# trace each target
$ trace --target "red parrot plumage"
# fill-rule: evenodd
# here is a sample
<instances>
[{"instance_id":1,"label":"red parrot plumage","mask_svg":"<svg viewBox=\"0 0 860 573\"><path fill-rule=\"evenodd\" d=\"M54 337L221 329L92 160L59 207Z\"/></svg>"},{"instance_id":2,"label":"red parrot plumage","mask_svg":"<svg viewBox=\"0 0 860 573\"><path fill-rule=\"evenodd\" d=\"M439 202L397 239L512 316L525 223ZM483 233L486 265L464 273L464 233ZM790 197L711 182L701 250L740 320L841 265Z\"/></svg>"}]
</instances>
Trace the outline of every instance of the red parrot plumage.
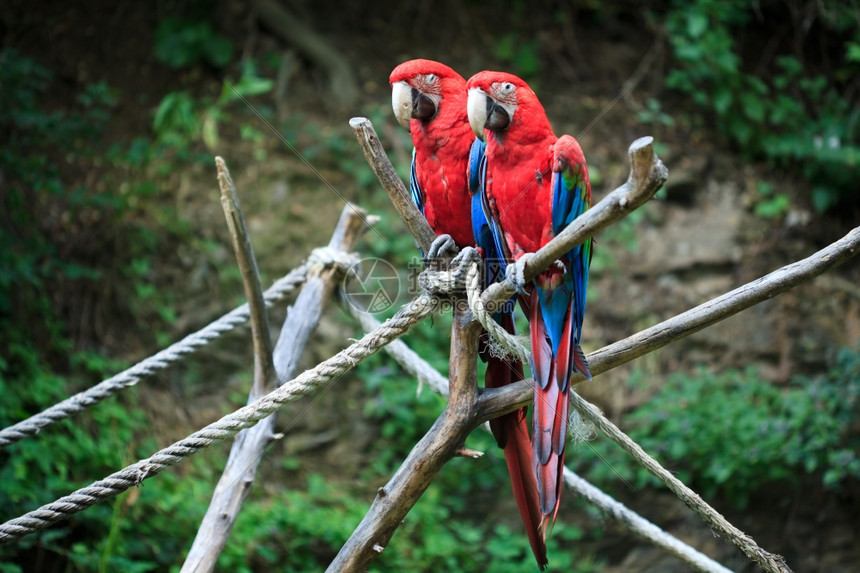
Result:
<instances>
[{"instance_id":1,"label":"red parrot plumage","mask_svg":"<svg viewBox=\"0 0 860 573\"><path fill-rule=\"evenodd\" d=\"M448 234L460 249L478 244L484 256L495 256L493 236L488 232L480 204L482 198L475 183L483 160L483 142L475 137L468 122L466 80L449 67L435 61L419 59L405 62L394 69L389 78L392 89L392 106L399 123L411 133L414 147L410 186L413 200L437 235ZM499 447L503 448L515 498L536 559L541 567L546 566L546 547L540 531L541 519L536 483L531 468L531 447L525 408L491 420L490 425ZM485 387L499 387L523 379L523 367L519 361L498 358L490 355L488 334L481 335L481 356L487 363ZM512 314L500 313L497 319L510 332L516 332Z\"/></svg>"},{"instance_id":2,"label":"red parrot plumage","mask_svg":"<svg viewBox=\"0 0 860 573\"><path fill-rule=\"evenodd\" d=\"M577 141L568 135L557 138L536 95L522 79L507 73L485 71L475 75L467 82L469 119L475 133L486 141L483 189L486 204L499 247L511 262L536 251L554 238L563 228L590 206L591 194L585 158ZM532 368L535 379L533 429L533 465L544 523L554 520L559 507L568 419L570 378L574 370L582 373L589 380L591 376L580 343L591 248L590 240L567 253L528 285L521 285L524 291L520 301L529 319L532 348Z\"/></svg>"},{"instance_id":3,"label":"red parrot plumage","mask_svg":"<svg viewBox=\"0 0 860 573\"><path fill-rule=\"evenodd\" d=\"M396 118L411 134L414 147L411 188L414 200L437 235L449 234L459 248L474 246L471 217L471 196L468 186L468 165L471 146L475 138L469 126L466 111L465 79L448 66L431 60L417 59L402 63L391 72L389 80L392 87L392 104Z\"/></svg>"}]
</instances>

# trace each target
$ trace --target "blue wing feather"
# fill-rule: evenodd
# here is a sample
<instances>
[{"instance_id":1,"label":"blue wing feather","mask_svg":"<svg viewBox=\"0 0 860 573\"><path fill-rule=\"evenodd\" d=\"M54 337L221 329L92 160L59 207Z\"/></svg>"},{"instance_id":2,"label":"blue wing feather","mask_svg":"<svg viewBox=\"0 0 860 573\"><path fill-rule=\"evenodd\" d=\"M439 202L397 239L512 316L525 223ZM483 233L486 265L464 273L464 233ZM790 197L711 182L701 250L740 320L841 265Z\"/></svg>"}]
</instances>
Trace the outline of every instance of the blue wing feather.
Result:
<instances>
[{"instance_id":1,"label":"blue wing feather","mask_svg":"<svg viewBox=\"0 0 860 573\"><path fill-rule=\"evenodd\" d=\"M410 192L413 202L422 215L426 217L424 209L424 197L417 178L416 161L416 150L413 148L413 152L410 175Z\"/></svg>"},{"instance_id":2,"label":"blue wing feather","mask_svg":"<svg viewBox=\"0 0 860 573\"><path fill-rule=\"evenodd\" d=\"M591 239L585 243L573 248L564 256L565 262L571 272L565 274L562 283L553 289L539 289L541 309L554 352L557 351L567 318L573 320L574 341L578 345L580 341L582 324L585 312L585 302L591 253ZM553 171L552 178L552 229L554 234L558 234L577 217L588 209L585 181L581 171L582 165L569 166L565 172ZM572 316L567 315L567 309L571 304L572 299Z\"/></svg>"},{"instance_id":3,"label":"blue wing feather","mask_svg":"<svg viewBox=\"0 0 860 573\"><path fill-rule=\"evenodd\" d=\"M477 246L482 249L486 262L490 268L486 268L485 287L500 276L504 276L505 263L500 244L501 233L489 210L485 195L486 175L486 158L484 154L485 143L477 137L471 146L469 161L469 187L472 195L471 210L473 234Z\"/></svg>"}]
</instances>

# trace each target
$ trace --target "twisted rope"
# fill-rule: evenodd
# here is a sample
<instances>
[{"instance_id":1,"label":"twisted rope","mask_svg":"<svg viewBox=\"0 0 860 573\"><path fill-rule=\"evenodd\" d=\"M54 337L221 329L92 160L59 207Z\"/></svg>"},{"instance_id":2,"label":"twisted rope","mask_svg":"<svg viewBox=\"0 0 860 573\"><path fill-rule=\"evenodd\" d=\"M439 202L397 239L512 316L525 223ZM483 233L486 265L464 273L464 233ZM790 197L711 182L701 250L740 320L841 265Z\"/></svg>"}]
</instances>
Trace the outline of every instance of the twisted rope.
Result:
<instances>
[{"instance_id":1,"label":"twisted rope","mask_svg":"<svg viewBox=\"0 0 860 573\"><path fill-rule=\"evenodd\" d=\"M480 259L475 248L465 248L452 260L450 271L435 271L425 270L419 277L419 285L427 292L434 295L448 295L465 291L469 308L476 319L491 336L490 350L496 356L502 358L507 356L514 357L525 363L530 361L530 352L522 343L518 337L505 331L503 327L493 319L492 314L498 311L481 300L481 284Z\"/></svg>"},{"instance_id":2,"label":"twisted rope","mask_svg":"<svg viewBox=\"0 0 860 573\"><path fill-rule=\"evenodd\" d=\"M591 423L628 453L634 460L660 480L686 505L702 517L716 535L725 537L748 557L766 571L792 573L782 556L769 553L759 546L754 539L734 526L721 514L649 455L634 441L604 416L597 407L582 398L575 392L570 392L570 405L580 413L587 421Z\"/></svg>"},{"instance_id":3,"label":"twisted rope","mask_svg":"<svg viewBox=\"0 0 860 573\"><path fill-rule=\"evenodd\" d=\"M565 484L574 489L578 495L598 508L601 512L622 524L631 531L639 535L700 571L716 573L730 573L730 570L639 515L591 484L568 468L564 467L563 476Z\"/></svg>"},{"instance_id":4,"label":"twisted rope","mask_svg":"<svg viewBox=\"0 0 860 573\"><path fill-rule=\"evenodd\" d=\"M67 418L74 414L98 403L126 388L133 386L143 379L167 367L224 334L247 322L249 318L249 307L246 303L212 323L120 373L39 413L0 431L0 447L4 447L37 433L43 428ZM307 264L295 269L274 283L264 294L265 305L268 307L282 300L305 281L307 270Z\"/></svg>"},{"instance_id":5,"label":"twisted rope","mask_svg":"<svg viewBox=\"0 0 860 573\"><path fill-rule=\"evenodd\" d=\"M319 265L325 267L335 265L345 270L350 268L360 261L359 257L354 253L350 253L340 249L327 246L313 249L310 254L305 264L309 271Z\"/></svg>"},{"instance_id":6,"label":"twisted rope","mask_svg":"<svg viewBox=\"0 0 860 573\"><path fill-rule=\"evenodd\" d=\"M215 442L231 438L243 429L252 426L278 409L283 405L300 397L320 386L337 378L393 340L408 331L410 327L438 309L438 301L426 294L422 294L377 328L349 347L258 400L228 415L151 456L71 494L19 517L0 524L0 546L67 518L101 501L114 496L176 464Z\"/></svg>"},{"instance_id":7,"label":"twisted rope","mask_svg":"<svg viewBox=\"0 0 860 573\"><path fill-rule=\"evenodd\" d=\"M605 515L617 521L631 531L682 560L697 570L712 573L729 573L728 569L649 521L602 491L566 467L563 474L565 483L578 495L596 507ZM433 390L447 397L448 393L448 380L402 341L397 339L385 347L385 351L390 355L408 372L428 382ZM364 312L342 299L342 302L358 321L363 329L370 332L379 326L379 322L369 314ZM485 423L482 427L489 432L489 424Z\"/></svg>"},{"instance_id":8,"label":"twisted rope","mask_svg":"<svg viewBox=\"0 0 860 573\"><path fill-rule=\"evenodd\" d=\"M493 318L491 314L492 309L487 308L481 298L480 277L480 270L477 262L472 262L468 268L466 276L466 291L469 307L476 319L490 335L493 342L490 346L494 353L515 357L525 364L529 363L531 356L530 351L524 347L519 338L508 332L497 322Z\"/></svg>"}]
</instances>

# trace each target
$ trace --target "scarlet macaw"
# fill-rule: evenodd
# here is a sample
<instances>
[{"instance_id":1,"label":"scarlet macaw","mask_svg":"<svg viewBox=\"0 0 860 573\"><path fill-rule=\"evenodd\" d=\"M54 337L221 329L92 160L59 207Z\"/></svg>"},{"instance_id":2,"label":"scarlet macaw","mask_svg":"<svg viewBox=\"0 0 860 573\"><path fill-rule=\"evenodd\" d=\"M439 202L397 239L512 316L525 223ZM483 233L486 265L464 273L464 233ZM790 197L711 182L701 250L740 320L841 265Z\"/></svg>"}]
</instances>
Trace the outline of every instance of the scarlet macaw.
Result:
<instances>
[{"instance_id":1,"label":"scarlet macaw","mask_svg":"<svg viewBox=\"0 0 860 573\"><path fill-rule=\"evenodd\" d=\"M578 142L569 134L557 138L536 95L522 79L508 73L485 71L474 75L467 83L469 120L476 135L486 139L486 170L483 183L486 209L499 247L512 262L538 250L590 206L591 193L585 157ZM580 342L591 251L590 240L570 251L528 285L519 285L524 294L519 298L529 319L532 348L532 369L535 379L533 427L533 466L539 494L543 525L556 517L560 501L569 405L570 378L573 371L581 372L590 381L591 376ZM512 265L506 271L518 270Z\"/></svg>"},{"instance_id":2,"label":"scarlet macaw","mask_svg":"<svg viewBox=\"0 0 860 573\"><path fill-rule=\"evenodd\" d=\"M459 248L478 245L487 261L498 259L495 244L482 208L478 182L483 159L483 141L475 137L469 125L466 107L466 80L449 67L435 61L419 59L405 62L394 69L389 78L392 89L392 104L397 121L411 133L414 146L410 183L412 198L438 236L448 235ZM499 447L503 447L516 501L538 564L542 567L546 565L546 549L543 537L539 531L541 521L536 484L530 467L531 451L525 407L491 421L490 425ZM490 355L485 332L482 336L481 356L487 363L485 387L498 387L523 379L523 367L519 361L502 359ZM515 332L512 313L498 313L497 320L510 332ZM437 238L429 254L430 259L444 248Z\"/></svg>"}]
</instances>

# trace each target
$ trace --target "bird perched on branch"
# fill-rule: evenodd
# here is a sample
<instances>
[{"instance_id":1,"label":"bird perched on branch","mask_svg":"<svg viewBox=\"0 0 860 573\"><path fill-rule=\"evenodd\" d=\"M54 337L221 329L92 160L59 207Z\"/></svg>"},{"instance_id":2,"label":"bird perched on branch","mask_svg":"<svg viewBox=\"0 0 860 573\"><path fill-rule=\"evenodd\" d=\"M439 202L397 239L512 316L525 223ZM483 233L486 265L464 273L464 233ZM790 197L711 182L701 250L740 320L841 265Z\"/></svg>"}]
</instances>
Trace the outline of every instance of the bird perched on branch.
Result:
<instances>
[{"instance_id":1,"label":"bird perched on branch","mask_svg":"<svg viewBox=\"0 0 860 573\"><path fill-rule=\"evenodd\" d=\"M532 348L532 368L535 379L533 427L533 464L540 501L543 531L548 522L554 522L559 507L567 430L571 373L577 371L592 379L580 342L591 253L591 240L571 250L527 285L522 278L523 261L551 240L590 206L591 194L586 161L579 144L571 135L556 137L536 95L522 79L508 73L485 71L474 75L467 83L469 121L476 135L485 139L486 171L483 180L486 208L499 248L512 264L505 270L516 282L521 293L520 301L529 319Z\"/></svg>"},{"instance_id":2,"label":"bird perched on branch","mask_svg":"<svg viewBox=\"0 0 860 573\"><path fill-rule=\"evenodd\" d=\"M394 114L401 125L410 132L414 146L410 183L412 198L438 236L427 255L431 259L444 251L449 240L460 248L478 245L488 269L500 258L484 212L478 183L483 165L484 143L472 133L467 114L466 80L449 67L435 61L419 59L405 62L394 69L390 76ZM531 468L531 449L525 408L523 408L490 421L491 428L499 446L503 448L515 498L536 559L542 568L546 565L546 546L539 530L541 521L536 484ZM523 379L523 364L515 359L500 358L492 355L488 333L482 333L480 355L487 363L485 387L499 387ZM508 332L515 333L513 313L505 309L494 317Z\"/></svg>"}]
</instances>

